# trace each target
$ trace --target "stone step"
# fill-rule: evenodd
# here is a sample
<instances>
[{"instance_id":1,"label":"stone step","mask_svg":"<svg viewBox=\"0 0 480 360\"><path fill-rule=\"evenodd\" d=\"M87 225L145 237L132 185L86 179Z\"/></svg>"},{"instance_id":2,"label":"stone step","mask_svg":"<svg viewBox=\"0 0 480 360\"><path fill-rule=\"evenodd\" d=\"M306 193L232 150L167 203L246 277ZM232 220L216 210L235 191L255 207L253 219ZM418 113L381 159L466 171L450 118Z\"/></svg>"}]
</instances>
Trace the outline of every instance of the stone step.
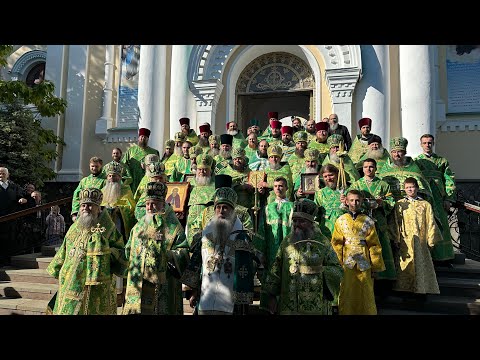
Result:
<instances>
[{"instance_id":1,"label":"stone step","mask_svg":"<svg viewBox=\"0 0 480 360\"><path fill-rule=\"evenodd\" d=\"M458 278L438 278L437 280L439 284L441 295L456 296L472 297L476 298L480 298L480 279Z\"/></svg>"},{"instance_id":2,"label":"stone step","mask_svg":"<svg viewBox=\"0 0 480 360\"><path fill-rule=\"evenodd\" d=\"M456 264L465 264L466 256L465 254L460 252L458 249L454 248L454 256L453 263Z\"/></svg>"},{"instance_id":3,"label":"stone step","mask_svg":"<svg viewBox=\"0 0 480 360\"><path fill-rule=\"evenodd\" d=\"M46 315L46 310L49 300L38 300L19 298L8 298L0 297L0 315Z\"/></svg>"},{"instance_id":4,"label":"stone step","mask_svg":"<svg viewBox=\"0 0 480 360\"><path fill-rule=\"evenodd\" d=\"M480 262L475 261L471 259L465 259L465 264L453 264L453 268L443 267L435 267L435 271L437 276L437 279L443 277L468 278L473 279L480 279Z\"/></svg>"},{"instance_id":5,"label":"stone step","mask_svg":"<svg viewBox=\"0 0 480 360\"><path fill-rule=\"evenodd\" d=\"M55 256L56 253L59 249L61 245L45 245L41 247L41 252L43 256Z\"/></svg>"},{"instance_id":6,"label":"stone step","mask_svg":"<svg viewBox=\"0 0 480 360\"><path fill-rule=\"evenodd\" d=\"M406 310L396 309L380 308L382 309L377 309L377 315L448 315L443 313L426 312L414 311Z\"/></svg>"},{"instance_id":7,"label":"stone step","mask_svg":"<svg viewBox=\"0 0 480 360\"><path fill-rule=\"evenodd\" d=\"M40 300L50 300L58 289L58 285L54 284L42 284L22 282L10 282L0 281L0 295L9 298L20 298Z\"/></svg>"},{"instance_id":8,"label":"stone step","mask_svg":"<svg viewBox=\"0 0 480 360\"><path fill-rule=\"evenodd\" d=\"M7 281L26 282L42 284L58 284L58 280L48 274L45 269L29 269L7 268L2 268L0 271L0 281Z\"/></svg>"},{"instance_id":9,"label":"stone step","mask_svg":"<svg viewBox=\"0 0 480 360\"><path fill-rule=\"evenodd\" d=\"M40 253L33 253L31 254L27 254L19 255L11 257L11 265L18 268L32 268L34 269L38 268L42 269L46 269L53 258L54 257L44 256Z\"/></svg>"},{"instance_id":10,"label":"stone step","mask_svg":"<svg viewBox=\"0 0 480 360\"><path fill-rule=\"evenodd\" d=\"M454 315L480 315L480 299L473 297L449 296L428 294L425 301L421 301L400 296L388 296L381 301L377 301L377 309L386 309L405 310L426 313L436 313Z\"/></svg>"}]
</instances>

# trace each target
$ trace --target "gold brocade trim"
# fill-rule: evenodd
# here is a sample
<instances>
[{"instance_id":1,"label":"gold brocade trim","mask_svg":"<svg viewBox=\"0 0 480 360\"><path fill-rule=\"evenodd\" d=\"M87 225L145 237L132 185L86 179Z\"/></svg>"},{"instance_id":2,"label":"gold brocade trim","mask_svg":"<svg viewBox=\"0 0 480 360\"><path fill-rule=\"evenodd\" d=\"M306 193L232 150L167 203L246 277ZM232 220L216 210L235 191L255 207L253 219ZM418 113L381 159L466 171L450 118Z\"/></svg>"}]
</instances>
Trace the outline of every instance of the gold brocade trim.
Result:
<instances>
[{"instance_id":1,"label":"gold brocade trim","mask_svg":"<svg viewBox=\"0 0 480 360\"><path fill-rule=\"evenodd\" d=\"M110 248L108 249L103 251L99 251L87 252L86 256L93 255L106 255L111 254L111 250Z\"/></svg>"},{"instance_id":2,"label":"gold brocade trim","mask_svg":"<svg viewBox=\"0 0 480 360\"><path fill-rule=\"evenodd\" d=\"M314 274L321 273L323 270L323 265L317 265L311 266L303 265L299 265L299 273L304 274Z\"/></svg>"}]
</instances>

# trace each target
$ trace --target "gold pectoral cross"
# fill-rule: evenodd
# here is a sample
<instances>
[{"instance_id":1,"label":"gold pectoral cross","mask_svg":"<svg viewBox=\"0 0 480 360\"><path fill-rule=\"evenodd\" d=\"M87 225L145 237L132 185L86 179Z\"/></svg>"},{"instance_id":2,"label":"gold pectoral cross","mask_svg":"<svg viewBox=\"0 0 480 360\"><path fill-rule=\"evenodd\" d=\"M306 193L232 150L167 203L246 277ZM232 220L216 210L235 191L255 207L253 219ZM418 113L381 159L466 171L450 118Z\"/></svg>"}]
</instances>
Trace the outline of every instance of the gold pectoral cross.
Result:
<instances>
[{"instance_id":1,"label":"gold pectoral cross","mask_svg":"<svg viewBox=\"0 0 480 360\"><path fill-rule=\"evenodd\" d=\"M102 233L106 231L106 228L104 227L100 227L100 223L97 223L96 227L91 227L90 231L93 233Z\"/></svg>"}]
</instances>

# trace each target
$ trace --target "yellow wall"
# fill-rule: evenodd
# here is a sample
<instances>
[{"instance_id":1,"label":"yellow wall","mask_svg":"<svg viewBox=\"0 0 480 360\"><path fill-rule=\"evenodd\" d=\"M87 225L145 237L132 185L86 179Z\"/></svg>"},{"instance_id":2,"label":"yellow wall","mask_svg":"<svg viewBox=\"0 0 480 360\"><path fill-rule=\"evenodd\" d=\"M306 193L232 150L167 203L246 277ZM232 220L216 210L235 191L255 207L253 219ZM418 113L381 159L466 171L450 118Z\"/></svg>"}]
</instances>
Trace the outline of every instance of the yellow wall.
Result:
<instances>
[{"instance_id":1,"label":"yellow wall","mask_svg":"<svg viewBox=\"0 0 480 360\"><path fill-rule=\"evenodd\" d=\"M324 59L317 46L311 45L306 45L306 48L311 51L315 58L320 68L322 79L315 79L316 84L320 83L320 94L316 94L317 97L320 96L321 100L320 104L321 108L320 110L321 118L315 119L318 123L322 118L327 117L333 112L332 108L333 108L332 102L331 95L327 82L325 79L325 63Z\"/></svg>"},{"instance_id":2,"label":"yellow wall","mask_svg":"<svg viewBox=\"0 0 480 360\"><path fill-rule=\"evenodd\" d=\"M399 62L399 45L389 45L389 55L390 77L390 112L389 110L390 118L390 137L396 137L402 135L401 130L401 108L400 85ZM388 144L384 144L385 147L388 147Z\"/></svg>"}]
</instances>

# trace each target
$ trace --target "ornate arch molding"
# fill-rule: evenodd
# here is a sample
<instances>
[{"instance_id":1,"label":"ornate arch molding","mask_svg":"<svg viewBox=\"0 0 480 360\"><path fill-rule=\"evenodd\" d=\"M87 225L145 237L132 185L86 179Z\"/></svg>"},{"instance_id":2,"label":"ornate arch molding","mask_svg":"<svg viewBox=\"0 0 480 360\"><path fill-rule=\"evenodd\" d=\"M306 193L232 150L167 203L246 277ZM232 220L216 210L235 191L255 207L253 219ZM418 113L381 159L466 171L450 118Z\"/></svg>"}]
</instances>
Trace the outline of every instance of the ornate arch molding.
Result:
<instances>
[{"instance_id":1,"label":"ornate arch molding","mask_svg":"<svg viewBox=\"0 0 480 360\"><path fill-rule=\"evenodd\" d=\"M211 112L201 117L207 121L210 119L213 127L215 116L216 108L223 86L221 81L223 73L233 51L239 45L198 45L193 47L190 58L187 76L189 86L197 101L197 109L202 108L199 112ZM333 111L339 114L345 121L350 131L351 126L348 125L351 120L351 108L354 90L357 83L361 78L362 70L361 49L359 45L314 45L320 52L324 58L325 66L324 78L327 83L331 93L333 105ZM299 45L304 52L309 52L304 45Z\"/></svg>"},{"instance_id":2,"label":"ornate arch molding","mask_svg":"<svg viewBox=\"0 0 480 360\"><path fill-rule=\"evenodd\" d=\"M237 82L236 93L241 94L256 93L272 91L304 90L313 90L315 86L315 80L314 75L311 69L303 60L292 54L284 52L273 52L261 56L257 58L246 67L241 74Z\"/></svg>"},{"instance_id":3,"label":"ornate arch molding","mask_svg":"<svg viewBox=\"0 0 480 360\"><path fill-rule=\"evenodd\" d=\"M29 72L31 68L39 63L46 62L46 55L47 55L46 51L40 50L32 50L22 55L15 63L12 68L11 73L11 77L20 80L24 81Z\"/></svg>"}]
</instances>

